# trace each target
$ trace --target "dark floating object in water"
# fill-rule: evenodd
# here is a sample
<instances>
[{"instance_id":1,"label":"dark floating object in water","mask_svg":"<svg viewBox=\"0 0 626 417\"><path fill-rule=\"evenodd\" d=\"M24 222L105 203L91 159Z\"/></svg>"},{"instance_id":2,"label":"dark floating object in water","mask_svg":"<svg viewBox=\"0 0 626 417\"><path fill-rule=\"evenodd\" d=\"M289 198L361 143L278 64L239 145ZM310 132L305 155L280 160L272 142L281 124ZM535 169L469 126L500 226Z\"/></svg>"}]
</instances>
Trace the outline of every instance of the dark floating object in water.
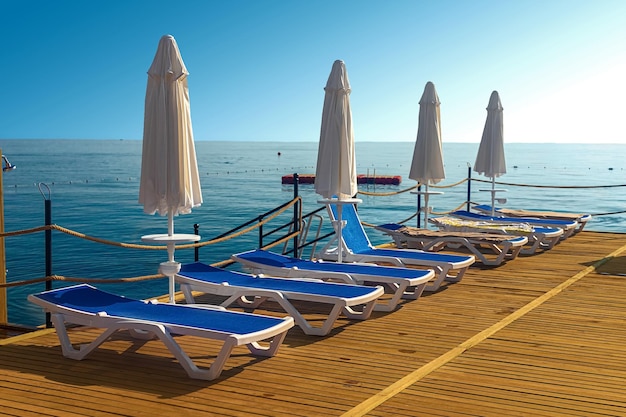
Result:
<instances>
[{"instance_id":1,"label":"dark floating object in water","mask_svg":"<svg viewBox=\"0 0 626 417\"><path fill-rule=\"evenodd\" d=\"M394 176L382 175L372 176L368 176L360 173L357 177L357 184L368 184L391 185L399 185L401 182L401 176L398 175ZM315 180L315 174L300 174L298 178L300 184L314 184ZM293 175L290 174L282 176L281 180L282 184L293 184Z\"/></svg>"},{"instance_id":2,"label":"dark floating object in water","mask_svg":"<svg viewBox=\"0 0 626 417\"><path fill-rule=\"evenodd\" d=\"M519 167L516 165L514 165L513 168L516 169Z\"/></svg>"},{"instance_id":3,"label":"dark floating object in water","mask_svg":"<svg viewBox=\"0 0 626 417\"><path fill-rule=\"evenodd\" d=\"M608 170L611 171L614 169L611 167L609 167Z\"/></svg>"}]
</instances>

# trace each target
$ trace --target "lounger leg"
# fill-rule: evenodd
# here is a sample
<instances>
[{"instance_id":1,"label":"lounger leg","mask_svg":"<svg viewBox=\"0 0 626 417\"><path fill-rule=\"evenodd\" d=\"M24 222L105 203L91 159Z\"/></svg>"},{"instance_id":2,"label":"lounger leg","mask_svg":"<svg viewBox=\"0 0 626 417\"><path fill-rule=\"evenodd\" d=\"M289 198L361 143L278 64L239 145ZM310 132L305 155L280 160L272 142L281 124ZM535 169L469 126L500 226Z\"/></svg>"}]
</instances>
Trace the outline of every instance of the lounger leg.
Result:
<instances>
[{"instance_id":1,"label":"lounger leg","mask_svg":"<svg viewBox=\"0 0 626 417\"><path fill-rule=\"evenodd\" d=\"M272 300L278 303L288 315L292 317L297 325L308 335L324 336L330 332L333 324L341 313L345 305L342 303L336 303L328 317L320 327L313 327L293 305L289 300L284 297L282 293L274 291L264 291L254 290L252 295L244 291L237 291L221 304L225 307L235 302L244 302L244 308L253 309L267 299ZM246 297L255 297L255 302L246 303Z\"/></svg>"},{"instance_id":2,"label":"lounger leg","mask_svg":"<svg viewBox=\"0 0 626 417\"><path fill-rule=\"evenodd\" d=\"M104 342L114 333L119 329L115 328L110 328L105 331L93 341L85 345L81 345L79 349L74 348L70 340L65 325L64 314L52 313L51 318L61 345L63 356L75 360L81 360L83 359Z\"/></svg>"},{"instance_id":3,"label":"lounger leg","mask_svg":"<svg viewBox=\"0 0 626 417\"><path fill-rule=\"evenodd\" d=\"M347 318L355 320L364 320L370 317L371 314L374 309L377 300L373 300L363 305L362 311L357 311L353 309L353 308L349 306L345 306L343 309L343 313Z\"/></svg>"},{"instance_id":4,"label":"lounger leg","mask_svg":"<svg viewBox=\"0 0 626 417\"><path fill-rule=\"evenodd\" d=\"M522 254L527 255L531 255L535 254L538 249L542 246L541 241L542 240L534 236L528 236L528 243L526 248L526 246L519 252Z\"/></svg>"},{"instance_id":5,"label":"lounger leg","mask_svg":"<svg viewBox=\"0 0 626 417\"><path fill-rule=\"evenodd\" d=\"M275 356L280 346L284 340L287 334L287 330L271 338L268 346L263 346L257 342L253 342L247 345L247 346L251 353L257 356L261 356L268 357Z\"/></svg>"},{"instance_id":6,"label":"lounger leg","mask_svg":"<svg viewBox=\"0 0 626 417\"><path fill-rule=\"evenodd\" d=\"M331 329L321 328L313 328L302 315L280 292L270 291L264 291L254 290L254 294L249 294L244 291L236 291L226 300L221 305L226 307L235 302L241 303L243 301L244 308L249 309L254 309L265 300L269 299L278 303L288 315L292 316L297 326L298 325L307 335L318 335L322 336L328 333ZM255 302L246 302L247 298L245 297L255 297ZM341 311L339 308L339 311L336 315L338 316Z\"/></svg>"},{"instance_id":7,"label":"lounger leg","mask_svg":"<svg viewBox=\"0 0 626 417\"><path fill-rule=\"evenodd\" d=\"M546 243L546 249L551 249L561 240L560 236L548 240Z\"/></svg>"},{"instance_id":8,"label":"lounger leg","mask_svg":"<svg viewBox=\"0 0 626 417\"><path fill-rule=\"evenodd\" d=\"M461 281L467 269L467 267L460 269L454 276L452 275L446 274L445 280L448 282L452 282L453 283Z\"/></svg>"},{"instance_id":9,"label":"lounger leg","mask_svg":"<svg viewBox=\"0 0 626 417\"><path fill-rule=\"evenodd\" d=\"M399 302L403 297L408 287L408 282L403 282L400 284L392 283L385 286L390 289L393 295L391 299L386 303L382 303L378 301L374 306L374 311L389 312L393 311L396 309Z\"/></svg>"},{"instance_id":10,"label":"lounger leg","mask_svg":"<svg viewBox=\"0 0 626 417\"><path fill-rule=\"evenodd\" d=\"M194 304L195 302L195 298L193 295L192 289L190 285L185 283L180 282L182 283L179 283L181 291L183 292L185 300L187 304Z\"/></svg>"},{"instance_id":11,"label":"lounger leg","mask_svg":"<svg viewBox=\"0 0 626 417\"><path fill-rule=\"evenodd\" d=\"M234 348L237 344L237 339L230 337L226 339L219 353L214 361L208 369L200 369L174 339L167 329L159 325L146 325L152 329L146 329L154 332L176 358L187 373L192 379L212 380L219 377L227 360L230 356Z\"/></svg>"},{"instance_id":12,"label":"lounger leg","mask_svg":"<svg viewBox=\"0 0 626 417\"><path fill-rule=\"evenodd\" d=\"M522 248L522 246L518 246L513 248L512 249L510 253L510 259L515 259L518 255L520 252Z\"/></svg>"},{"instance_id":13,"label":"lounger leg","mask_svg":"<svg viewBox=\"0 0 626 417\"><path fill-rule=\"evenodd\" d=\"M425 283L413 287L412 291L408 291L408 287L407 290L402 292L401 294L403 299L410 299L414 300L419 298L425 290L427 283Z\"/></svg>"},{"instance_id":14,"label":"lounger leg","mask_svg":"<svg viewBox=\"0 0 626 417\"><path fill-rule=\"evenodd\" d=\"M447 273L450 267L443 268L437 265L434 269L436 273L436 277L434 281L429 282L425 289L425 290L430 292L437 291L443 282L447 277Z\"/></svg>"},{"instance_id":15,"label":"lounger leg","mask_svg":"<svg viewBox=\"0 0 626 417\"><path fill-rule=\"evenodd\" d=\"M227 307L235 302L241 307L245 309L246 311L251 312L258 308L260 305L268 299L268 297L263 296L247 295L239 293L233 295L223 302L222 301L221 306Z\"/></svg>"}]
</instances>

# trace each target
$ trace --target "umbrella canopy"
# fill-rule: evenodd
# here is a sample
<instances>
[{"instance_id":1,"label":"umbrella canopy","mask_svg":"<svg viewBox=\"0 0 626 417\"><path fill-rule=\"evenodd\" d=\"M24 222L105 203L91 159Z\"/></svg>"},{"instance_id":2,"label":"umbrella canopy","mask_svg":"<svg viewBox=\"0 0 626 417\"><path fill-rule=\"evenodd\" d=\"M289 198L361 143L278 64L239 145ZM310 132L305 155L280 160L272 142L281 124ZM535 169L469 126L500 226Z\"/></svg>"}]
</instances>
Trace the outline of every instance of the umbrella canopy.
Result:
<instances>
[{"instance_id":1,"label":"umbrella canopy","mask_svg":"<svg viewBox=\"0 0 626 417\"><path fill-rule=\"evenodd\" d=\"M492 91L487 109L487 117L475 164L473 169L478 173L490 178L498 177L506 173L506 167L503 140L503 108L497 91Z\"/></svg>"},{"instance_id":2,"label":"umbrella canopy","mask_svg":"<svg viewBox=\"0 0 626 417\"><path fill-rule=\"evenodd\" d=\"M357 192L357 181L353 131L352 124L352 117L350 105L350 94L351 90L346 68L343 61L337 60L333 64L325 89L325 97L324 101L315 181L315 191L326 199L336 196L341 200L353 197Z\"/></svg>"},{"instance_id":3,"label":"umbrella canopy","mask_svg":"<svg viewBox=\"0 0 626 417\"><path fill-rule=\"evenodd\" d=\"M169 277L170 302L174 302L174 276L180 269L180 263L174 261L175 243L198 240L199 236L191 234L174 234L174 224L173 219L175 215L189 213L193 207L199 206L202 202L202 196L197 165L190 111L189 93L187 80L188 74L175 40L172 36L166 35L161 38L152 64L148 71L148 79L145 102L144 127L139 201L144 207L144 212L151 214L157 213L168 216L168 233L160 235L149 235L141 237L145 241L167 243L169 261L161 263L160 272Z\"/></svg>"},{"instance_id":4,"label":"umbrella canopy","mask_svg":"<svg viewBox=\"0 0 626 417\"><path fill-rule=\"evenodd\" d=\"M409 178L415 180L424 185L435 184L445 179L441 135L440 102L433 82L428 82L425 87L424 91L419 103L420 105L417 136L409 176Z\"/></svg>"},{"instance_id":5,"label":"umbrella canopy","mask_svg":"<svg viewBox=\"0 0 626 417\"><path fill-rule=\"evenodd\" d=\"M428 203L430 191L428 189L429 185L439 183L445 176L441 136L440 101L434 85L430 80L426 85L419 103L420 107L418 121L418 130L410 172L408 178L418 181L419 184L425 185L425 192L418 191L418 208L417 225L420 226L419 211L421 211L420 202L420 195L423 194L425 199L424 216L424 227L428 228L428 214L430 209Z\"/></svg>"},{"instance_id":6,"label":"umbrella canopy","mask_svg":"<svg viewBox=\"0 0 626 417\"><path fill-rule=\"evenodd\" d=\"M476 160L474 166L474 171L484 175L492 179L491 194L491 215L495 215L495 196L496 192L506 190L495 190L495 178L500 176L506 173L506 166L504 153L503 136L503 110L499 95L497 91L492 91L487 109L487 117Z\"/></svg>"},{"instance_id":7,"label":"umbrella canopy","mask_svg":"<svg viewBox=\"0 0 626 417\"><path fill-rule=\"evenodd\" d=\"M188 83L188 73L175 40L172 36L166 35L161 38L152 64L148 71L148 81L146 91L142 159L139 201L144 207L146 213L172 216L189 213L193 207L198 206L203 202L197 165L190 111Z\"/></svg>"}]
</instances>

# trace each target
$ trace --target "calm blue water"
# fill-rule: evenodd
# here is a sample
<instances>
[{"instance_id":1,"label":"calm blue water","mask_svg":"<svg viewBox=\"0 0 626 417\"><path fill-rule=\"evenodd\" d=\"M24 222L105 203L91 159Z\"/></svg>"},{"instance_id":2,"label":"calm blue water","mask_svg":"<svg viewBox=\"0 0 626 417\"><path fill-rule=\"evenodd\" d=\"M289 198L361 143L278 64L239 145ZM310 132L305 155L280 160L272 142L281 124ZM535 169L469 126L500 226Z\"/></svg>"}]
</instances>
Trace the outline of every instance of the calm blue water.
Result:
<instances>
[{"instance_id":1,"label":"calm blue water","mask_svg":"<svg viewBox=\"0 0 626 417\"><path fill-rule=\"evenodd\" d=\"M145 215L137 202L141 159L141 141L55 140L1 140L0 147L18 169L3 174L5 221L5 231L12 231L44 225L44 199L37 185L44 182L51 189L52 223L95 237L120 242L140 244L142 235L167 232L167 218ZM193 223L198 223L204 240L208 240L292 198L294 189L281 183L281 176L294 173L314 173L318 143L224 142L197 142L196 147L205 203L191 214L175 218L176 232L193 233ZM520 184L572 186L626 185L626 145L506 144L508 173L498 181ZM53 231L53 273L69 277L118 278L155 274L159 263L167 259L166 252L118 248L94 243ZM626 187L579 190L503 186L509 191L502 195L508 199L507 207L586 212L594 214L625 210ZM416 184L407 178L414 144L407 143L356 143L358 173L384 175L401 175L404 182L399 186L363 186L362 191L391 192L405 189ZM6 239L8 282L44 277L44 232ZM364 221L372 223L397 222L409 217L416 209L416 197L408 192L388 197L361 196L360 215ZM40 309L26 301L27 294L43 290L44 283L8 289L10 322L36 326L44 320ZM440 185L453 184L465 178L477 152L478 144L443 144L447 178ZM201 261L211 263L226 259L233 253L254 247L258 238L254 235L201 248ZM120 284L103 284L107 290L135 297L146 297L167 293L167 280ZM467 189L464 185L443 189L444 194L430 197L434 211L452 210L466 200ZM588 226L588 230L626 232L626 215L619 214L608 216L596 216ZM305 213L319 207L312 185L300 185ZM489 188L488 184L474 183L471 201L488 203L489 193L479 193L478 188ZM193 261L193 251L176 251L176 259L182 262ZM371 230L370 237L374 243L384 242L384 237ZM484 179L473 172L472 177Z\"/></svg>"}]
</instances>

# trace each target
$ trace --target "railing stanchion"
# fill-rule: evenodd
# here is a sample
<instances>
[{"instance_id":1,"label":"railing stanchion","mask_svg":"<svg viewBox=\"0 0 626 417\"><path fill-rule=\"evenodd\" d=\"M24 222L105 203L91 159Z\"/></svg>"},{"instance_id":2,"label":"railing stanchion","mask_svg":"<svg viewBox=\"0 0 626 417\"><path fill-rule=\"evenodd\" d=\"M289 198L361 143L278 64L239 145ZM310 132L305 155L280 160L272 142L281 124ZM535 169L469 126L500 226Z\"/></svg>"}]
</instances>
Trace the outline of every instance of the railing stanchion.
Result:
<instances>
[{"instance_id":1,"label":"railing stanchion","mask_svg":"<svg viewBox=\"0 0 626 417\"><path fill-rule=\"evenodd\" d=\"M263 246L263 226L262 222L263 220L263 216L259 216L258 219L259 224L260 222L259 229L259 238L258 245L259 243L259 248L262 248Z\"/></svg>"},{"instance_id":2,"label":"railing stanchion","mask_svg":"<svg viewBox=\"0 0 626 417\"><path fill-rule=\"evenodd\" d=\"M420 192L421 190L421 185L418 185L417 190L417 227L418 229L421 228L421 196Z\"/></svg>"},{"instance_id":3,"label":"railing stanchion","mask_svg":"<svg viewBox=\"0 0 626 417\"><path fill-rule=\"evenodd\" d=\"M195 247L194 248L194 260L195 262L199 262L199 247L197 246ZM199 235L199 229L200 225L197 223L195 223L194 226L194 233L195 235Z\"/></svg>"},{"instance_id":4,"label":"railing stanchion","mask_svg":"<svg viewBox=\"0 0 626 417\"><path fill-rule=\"evenodd\" d=\"M299 205L302 202L297 202L294 206L293 225L294 223L294 232L299 232L300 223L299 214L300 210ZM293 173L294 191L294 199L298 198L299 194L299 177L297 173ZM297 258L299 257L299 235L296 235L293 239L293 256Z\"/></svg>"},{"instance_id":5,"label":"railing stanchion","mask_svg":"<svg viewBox=\"0 0 626 417\"><path fill-rule=\"evenodd\" d=\"M48 226L45 231L45 276L48 277L52 276L52 230L48 227L52 225L51 191L49 187L43 183L39 183L38 188L44 199L45 216L45 226ZM51 315L48 311L46 314L46 328L52 328ZM45 281L45 290L48 291L52 290L52 281L49 279ZM47 191L47 198L44 193L43 188L45 187Z\"/></svg>"},{"instance_id":6,"label":"railing stanchion","mask_svg":"<svg viewBox=\"0 0 626 417\"><path fill-rule=\"evenodd\" d=\"M468 179L467 184L468 182L467 189L467 211L470 211L471 191L471 173L472 169L470 164L468 162Z\"/></svg>"}]
</instances>

